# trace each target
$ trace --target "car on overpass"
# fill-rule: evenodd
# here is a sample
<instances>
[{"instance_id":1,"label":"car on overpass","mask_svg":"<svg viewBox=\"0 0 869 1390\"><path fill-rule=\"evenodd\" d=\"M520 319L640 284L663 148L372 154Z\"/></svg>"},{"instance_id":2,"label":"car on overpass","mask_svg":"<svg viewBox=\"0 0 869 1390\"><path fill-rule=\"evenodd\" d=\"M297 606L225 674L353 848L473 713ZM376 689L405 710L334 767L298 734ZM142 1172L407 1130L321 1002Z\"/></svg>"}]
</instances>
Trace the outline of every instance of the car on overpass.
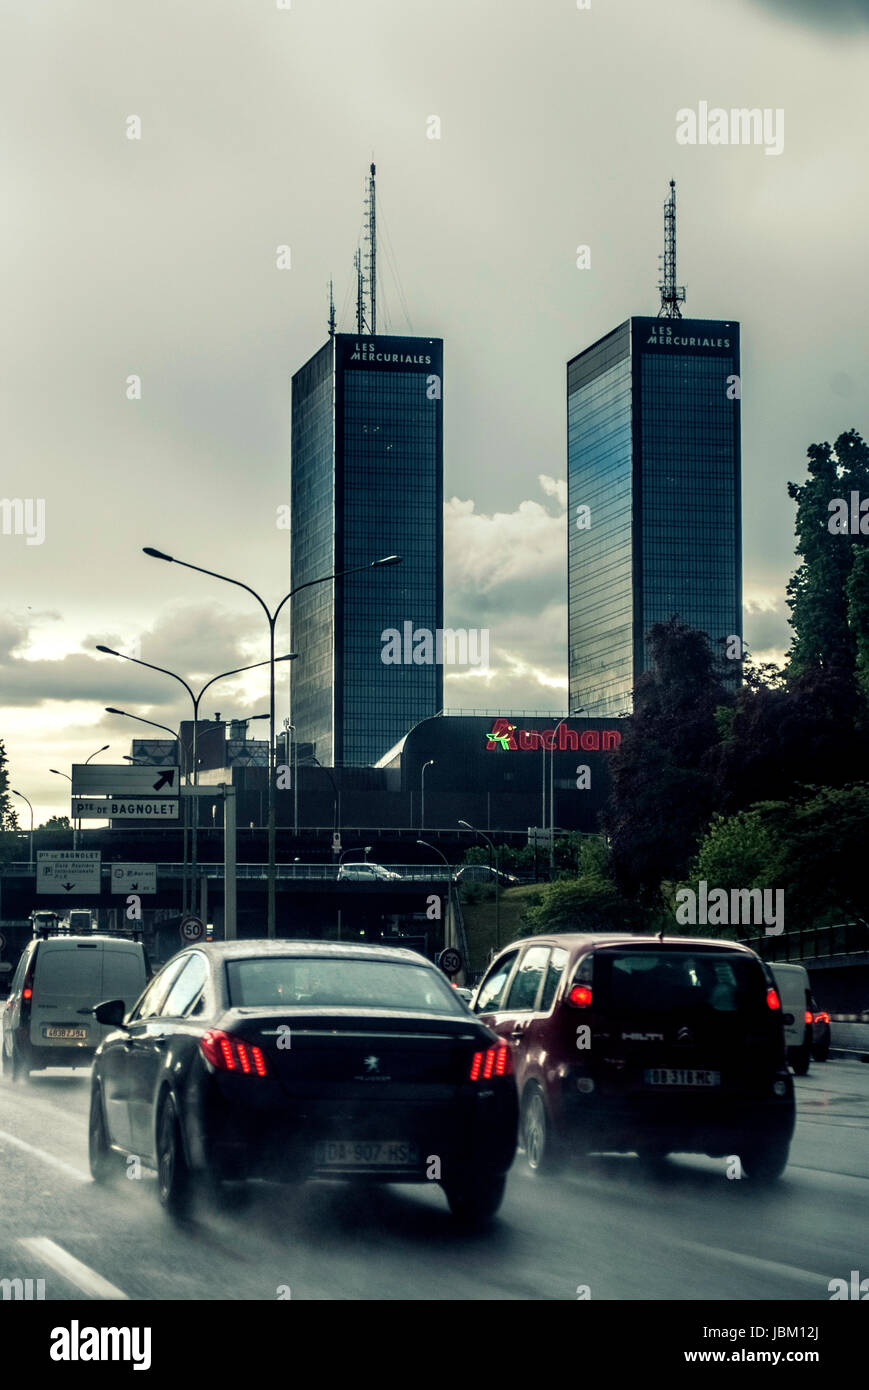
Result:
<instances>
[{"instance_id":1,"label":"car on overpass","mask_svg":"<svg viewBox=\"0 0 869 1390\"><path fill-rule=\"evenodd\" d=\"M498 1212L517 1141L518 1107L510 1046L471 1014L436 966L407 949L310 941L245 940L190 946L168 962L129 1011L121 999L103 1002L95 1011L99 1022L114 1027L97 1052L93 1066L89 1126L90 1167L96 1182L107 1180L132 1153L157 1171L160 1204L172 1215L183 1215L198 1194L217 1201L240 1191L230 1185L255 1177L288 1182L337 1178L351 1182L439 1183L458 1222L482 1226Z\"/></svg>"},{"instance_id":2,"label":"car on overpass","mask_svg":"<svg viewBox=\"0 0 869 1390\"><path fill-rule=\"evenodd\" d=\"M340 864L337 877L339 881L359 881L364 882L387 881L400 881L402 876L390 870L379 864L371 862L351 862Z\"/></svg>"}]
</instances>

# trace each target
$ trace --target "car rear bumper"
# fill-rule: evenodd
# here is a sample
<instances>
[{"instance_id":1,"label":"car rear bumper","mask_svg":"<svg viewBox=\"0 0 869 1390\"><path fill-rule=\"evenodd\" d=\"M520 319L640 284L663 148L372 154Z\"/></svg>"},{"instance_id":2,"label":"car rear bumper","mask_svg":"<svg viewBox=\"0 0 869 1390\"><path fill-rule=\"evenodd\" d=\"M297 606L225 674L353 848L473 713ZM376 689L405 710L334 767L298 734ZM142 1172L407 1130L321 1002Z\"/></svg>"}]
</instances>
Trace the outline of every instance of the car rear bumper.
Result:
<instances>
[{"instance_id":1,"label":"car rear bumper","mask_svg":"<svg viewBox=\"0 0 869 1390\"><path fill-rule=\"evenodd\" d=\"M286 1101L271 1108L252 1109L226 1106L225 1098L213 1089L200 1110L200 1121L189 1133L191 1163L221 1178L261 1177L277 1181L300 1181L316 1176L379 1182L415 1182L438 1180L469 1171L506 1174L513 1160L517 1142L518 1104L514 1088L503 1087L501 1094L485 1097L462 1095L453 1105L385 1104L360 1108L321 1101L296 1105ZM351 1145L370 1143L414 1145L414 1162L343 1164L340 1152L330 1151L335 1162L321 1163L318 1144Z\"/></svg>"},{"instance_id":2,"label":"car rear bumper","mask_svg":"<svg viewBox=\"0 0 869 1390\"><path fill-rule=\"evenodd\" d=\"M589 1151L613 1150L634 1152L643 1145L673 1151L705 1153L714 1157L739 1152L739 1145L748 1136L754 1141L790 1141L796 1121L792 1079L788 1073L776 1078L785 1085L785 1095L751 1096L731 1092L718 1095L688 1091L668 1094L647 1090L612 1095L597 1091L587 1095L566 1088L562 1098L563 1131L570 1145Z\"/></svg>"}]
</instances>

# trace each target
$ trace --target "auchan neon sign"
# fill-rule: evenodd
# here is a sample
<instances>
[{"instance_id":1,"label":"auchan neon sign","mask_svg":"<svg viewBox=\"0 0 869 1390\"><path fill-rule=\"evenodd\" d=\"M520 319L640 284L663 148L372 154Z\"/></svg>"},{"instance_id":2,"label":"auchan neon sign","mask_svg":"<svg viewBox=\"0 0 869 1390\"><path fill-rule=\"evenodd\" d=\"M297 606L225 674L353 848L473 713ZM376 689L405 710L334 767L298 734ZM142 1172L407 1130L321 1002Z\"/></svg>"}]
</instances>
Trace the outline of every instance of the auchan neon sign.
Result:
<instances>
[{"instance_id":1,"label":"auchan neon sign","mask_svg":"<svg viewBox=\"0 0 869 1390\"><path fill-rule=\"evenodd\" d=\"M519 729L505 717L500 717L495 720L491 731L487 734L486 750L527 751L543 749L547 751L595 751L616 749L621 743L621 733L616 730L585 729L579 732L562 723L556 729L533 730Z\"/></svg>"}]
</instances>

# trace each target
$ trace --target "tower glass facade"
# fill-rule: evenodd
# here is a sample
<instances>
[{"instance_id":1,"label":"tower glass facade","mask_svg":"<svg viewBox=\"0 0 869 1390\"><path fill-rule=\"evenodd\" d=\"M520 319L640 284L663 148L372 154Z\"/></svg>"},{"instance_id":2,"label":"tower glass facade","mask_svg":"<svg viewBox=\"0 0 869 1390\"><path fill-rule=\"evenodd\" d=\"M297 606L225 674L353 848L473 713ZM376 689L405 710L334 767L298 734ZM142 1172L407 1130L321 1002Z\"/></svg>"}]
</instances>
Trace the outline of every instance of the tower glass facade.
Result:
<instances>
[{"instance_id":1,"label":"tower glass facade","mask_svg":"<svg viewBox=\"0 0 869 1390\"><path fill-rule=\"evenodd\" d=\"M291 587L392 554L402 555L401 565L363 571L335 584L318 585L294 598L292 693L293 720L299 740L313 743L321 763L372 764L416 723L442 708L442 668L436 665L383 663L384 633L407 622L433 633L442 625L442 342L432 339L337 334L293 379L291 506Z\"/></svg>"},{"instance_id":2,"label":"tower glass facade","mask_svg":"<svg viewBox=\"0 0 869 1390\"><path fill-rule=\"evenodd\" d=\"M739 370L739 327L733 322L633 318L567 364L569 540L568 544L570 708L584 707L591 715L616 715L631 708L631 692L646 663L645 638L650 626L673 615L706 632L716 653L722 638L741 635L741 568ZM590 508L590 517L576 512L583 504Z\"/></svg>"}]
</instances>

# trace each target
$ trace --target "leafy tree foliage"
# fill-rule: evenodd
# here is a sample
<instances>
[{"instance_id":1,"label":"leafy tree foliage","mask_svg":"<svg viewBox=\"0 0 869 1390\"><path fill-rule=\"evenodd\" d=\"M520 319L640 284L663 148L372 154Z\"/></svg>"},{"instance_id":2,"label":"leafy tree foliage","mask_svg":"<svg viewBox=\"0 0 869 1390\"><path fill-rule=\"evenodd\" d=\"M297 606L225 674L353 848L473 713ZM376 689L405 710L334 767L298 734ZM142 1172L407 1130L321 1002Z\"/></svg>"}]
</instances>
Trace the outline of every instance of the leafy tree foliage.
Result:
<instances>
[{"instance_id":1,"label":"leafy tree foliage","mask_svg":"<svg viewBox=\"0 0 869 1390\"><path fill-rule=\"evenodd\" d=\"M9 777L7 767L8 761L4 743L0 739L0 830L14 830L19 828L17 813L13 807L9 795Z\"/></svg>"},{"instance_id":2,"label":"leafy tree foliage","mask_svg":"<svg viewBox=\"0 0 869 1390\"><path fill-rule=\"evenodd\" d=\"M869 448L855 429L840 434L832 448L829 443L815 444L808 449L808 480L803 484L788 483L789 496L797 501L796 552L803 559L788 586L788 603L794 635L789 655L789 672L797 677L815 669L834 670L847 679L854 679L861 620L857 610L862 602L862 617L866 615L865 597L858 582L852 599L849 590L856 557L869 547L869 536L830 534L830 502L838 497L848 501L851 490L859 492L862 500L869 496Z\"/></svg>"},{"instance_id":3,"label":"leafy tree foliage","mask_svg":"<svg viewBox=\"0 0 869 1390\"><path fill-rule=\"evenodd\" d=\"M719 740L718 709L733 700L719 676L716 660L705 635L674 617L651 628L647 638L651 668L641 676L634 694L634 714L628 722L621 746L612 756L612 793L604 823L611 840L615 881L622 891L648 902L657 900L661 879L682 879L715 807L715 785L707 757Z\"/></svg>"},{"instance_id":4,"label":"leafy tree foliage","mask_svg":"<svg viewBox=\"0 0 869 1390\"><path fill-rule=\"evenodd\" d=\"M701 845L693 869L694 884L704 878L711 887L784 889L785 929L795 929L855 919L869 925L869 878L865 871L867 828L869 821L869 782L849 786L813 788L800 800L763 802L729 817L716 817Z\"/></svg>"}]
</instances>

